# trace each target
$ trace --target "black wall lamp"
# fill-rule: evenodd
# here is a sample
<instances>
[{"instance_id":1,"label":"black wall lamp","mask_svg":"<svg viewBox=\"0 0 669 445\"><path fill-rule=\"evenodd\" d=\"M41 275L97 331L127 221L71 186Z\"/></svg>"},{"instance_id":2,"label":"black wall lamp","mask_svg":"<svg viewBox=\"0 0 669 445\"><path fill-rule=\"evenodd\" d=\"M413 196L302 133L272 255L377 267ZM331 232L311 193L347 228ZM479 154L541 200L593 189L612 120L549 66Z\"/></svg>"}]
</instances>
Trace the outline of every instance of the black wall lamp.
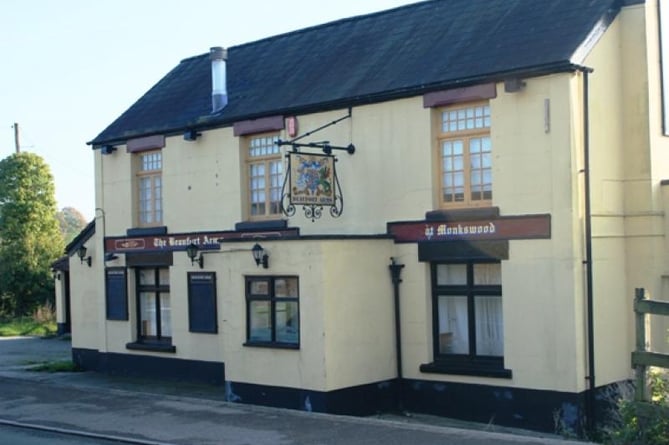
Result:
<instances>
[{"instance_id":1,"label":"black wall lamp","mask_svg":"<svg viewBox=\"0 0 669 445\"><path fill-rule=\"evenodd\" d=\"M268 255L264 249L260 244L257 243L253 246L252 251L253 257L258 267L262 264L263 268L267 269L269 267L268 262Z\"/></svg>"},{"instance_id":2,"label":"black wall lamp","mask_svg":"<svg viewBox=\"0 0 669 445\"><path fill-rule=\"evenodd\" d=\"M193 129L189 129L185 131L183 135L183 139L187 141L196 141L199 136L201 136L201 133L199 133L195 130Z\"/></svg>"},{"instance_id":3,"label":"black wall lamp","mask_svg":"<svg viewBox=\"0 0 669 445\"><path fill-rule=\"evenodd\" d=\"M80 258L81 264L84 264L85 261L90 268L91 266L92 260L91 256L86 257L87 249L84 245L82 245L78 248L77 252L77 256Z\"/></svg>"},{"instance_id":4,"label":"black wall lamp","mask_svg":"<svg viewBox=\"0 0 669 445\"><path fill-rule=\"evenodd\" d=\"M201 252L198 258L196 258L196 257L198 253L199 249L194 243L191 243L186 249L187 256L190 258L191 262L192 265L196 263L199 265L200 269L204 268L203 267L203 256Z\"/></svg>"},{"instance_id":5,"label":"black wall lamp","mask_svg":"<svg viewBox=\"0 0 669 445\"><path fill-rule=\"evenodd\" d=\"M526 86L526 82L521 79L517 78L512 78L504 81L504 88L505 92L510 93L515 93L523 90Z\"/></svg>"},{"instance_id":6,"label":"black wall lamp","mask_svg":"<svg viewBox=\"0 0 669 445\"><path fill-rule=\"evenodd\" d=\"M109 252L105 254L104 259L105 262L112 261L113 261L119 258L118 257L115 253Z\"/></svg>"},{"instance_id":7,"label":"black wall lamp","mask_svg":"<svg viewBox=\"0 0 669 445\"><path fill-rule=\"evenodd\" d=\"M105 145L100 148L101 152L101 154L106 155L110 155L115 151L118 149L115 146L111 145Z\"/></svg>"}]
</instances>

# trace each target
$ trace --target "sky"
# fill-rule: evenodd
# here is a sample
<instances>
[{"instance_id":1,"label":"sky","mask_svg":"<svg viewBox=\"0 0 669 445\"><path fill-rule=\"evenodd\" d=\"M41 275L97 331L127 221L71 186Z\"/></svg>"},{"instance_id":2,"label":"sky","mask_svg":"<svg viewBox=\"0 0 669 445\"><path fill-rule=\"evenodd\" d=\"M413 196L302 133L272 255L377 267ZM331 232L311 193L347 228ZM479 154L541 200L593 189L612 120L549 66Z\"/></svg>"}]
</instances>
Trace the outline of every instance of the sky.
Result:
<instances>
[{"instance_id":1,"label":"sky","mask_svg":"<svg viewBox=\"0 0 669 445\"><path fill-rule=\"evenodd\" d=\"M92 148L85 143L92 140L183 59L208 52L212 46L228 47L343 18L394 8L418 0L340 0L334 1L290 0L3 0L0 5L0 160L15 153L14 123L18 123L20 150L40 155L49 166L54 177L58 208L75 207L90 221L94 216L94 166Z\"/></svg>"}]
</instances>

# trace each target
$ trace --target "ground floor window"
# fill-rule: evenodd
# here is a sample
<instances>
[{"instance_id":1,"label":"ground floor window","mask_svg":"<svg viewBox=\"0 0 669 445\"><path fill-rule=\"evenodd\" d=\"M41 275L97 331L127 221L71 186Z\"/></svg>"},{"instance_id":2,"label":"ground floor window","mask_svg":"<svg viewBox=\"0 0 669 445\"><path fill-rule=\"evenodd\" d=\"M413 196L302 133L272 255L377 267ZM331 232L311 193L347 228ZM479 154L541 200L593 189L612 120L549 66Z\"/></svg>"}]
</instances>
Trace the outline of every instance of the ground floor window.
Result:
<instances>
[{"instance_id":1,"label":"ground floor window","mask_svg":"<svg viewBox=\"0 0 669 445\"><path fill-rule=\"evenodd\" d=\"M299 277L285 276L247 276L246 281L247 332L247 345L286 347L299 348Z\"/></svg>"},{"instance_id":2,"label":"ground floor window","mask_svg":"<svg viewBox=\"0 0 669 445\"><path fill-rule=\"evenodd\" d=\"M497 261L482 262L469 261L463 262L431 263L433 313L433 332L434 362L432 366L441 370L458 374L487 374L486 370L502 369L504 352L501 271L501 263Z\"/></svg>"},{"instance_id":3,"label":"ground floor window","mask_svg":"<svg viewBox=\"0 0 669 445\"><path fill-rule=\"evenodd\" d=\"M137 278L138 326L138 341L145 342L171 343L172 332L171 327L171 309L169 279L169 268L137 268L136 272Z\"/></svg>"}]
</instances>

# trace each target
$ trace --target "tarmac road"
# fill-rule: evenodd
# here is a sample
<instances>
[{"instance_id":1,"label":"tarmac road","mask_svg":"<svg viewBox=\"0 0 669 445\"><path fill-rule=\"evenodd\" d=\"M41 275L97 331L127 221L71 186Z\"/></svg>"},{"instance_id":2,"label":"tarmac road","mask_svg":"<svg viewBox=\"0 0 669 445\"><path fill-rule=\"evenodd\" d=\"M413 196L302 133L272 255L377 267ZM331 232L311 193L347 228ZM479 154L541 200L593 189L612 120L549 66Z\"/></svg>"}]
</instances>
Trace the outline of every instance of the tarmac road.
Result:
<instances>
[{"instance_id":1,"label":"tarmac road","mask_svg":"<svg viewBox=\"0 0 669 445\"><path fill-rule=\"evenodd\" d=\"M328 415L229 403L224 401L223 388L159 383L146 381L113 378L94 373L40 373L26 370L27 364L38 362L43 358L50 360L70 357L69 342L56 339L49 340L20 338L15 340L0 339L0 424L23 425L30 427L62 430L118 440L128 443L186 445L271 445L312 444L317 445L364 444L399 445L403 444L478 445L494 443L498 445L584 444L547 436L509 434L423 423L418 415L410 421Z\"/></svg>"},{"instance_id":2,"label":"tarmac road","mask_svg":"<svg viewBox=\"0 0 669 445\"><path fill-rule=\"evenodd\" d=\"M114 445L113 444L119 445L119 442L113 441L75 436L68 434L49 432L21 427L0 425L0 444L23 445Z\"/></svg>"}]
</instances>

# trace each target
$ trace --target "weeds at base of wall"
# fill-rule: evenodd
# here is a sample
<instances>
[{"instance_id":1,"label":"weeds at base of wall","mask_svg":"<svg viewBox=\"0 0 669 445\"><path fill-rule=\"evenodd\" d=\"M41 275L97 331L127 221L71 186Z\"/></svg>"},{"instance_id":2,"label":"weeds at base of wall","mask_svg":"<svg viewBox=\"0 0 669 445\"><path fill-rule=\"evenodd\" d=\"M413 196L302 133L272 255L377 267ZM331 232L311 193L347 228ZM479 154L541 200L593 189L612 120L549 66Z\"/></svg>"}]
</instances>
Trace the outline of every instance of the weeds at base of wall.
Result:
<instances>
[{"instance_id":1,"label":"weeds at base of wall","mask_svg":"<svg viewBox=\"0 0 669 445\"><path fill-rule=\"evenodd\" d=\"M70 360L61 360L59 361L43 362L30 367L28 370L38 372L56 373L63 372L80 372L84 370Z\"/></svg>"},{"instance_id":2,"label":"weeds at base of wall","mask_svg":"<svg viewBox=\"0 0 669 445\"><path fill-rule=\"evenodd\" d=\"M554 433L558 435L567 439L576 439L579 437L578 435L572 426L568 425L565 419L564 413L562 408L553 411Z\"/></svg>"}]
</instances>

